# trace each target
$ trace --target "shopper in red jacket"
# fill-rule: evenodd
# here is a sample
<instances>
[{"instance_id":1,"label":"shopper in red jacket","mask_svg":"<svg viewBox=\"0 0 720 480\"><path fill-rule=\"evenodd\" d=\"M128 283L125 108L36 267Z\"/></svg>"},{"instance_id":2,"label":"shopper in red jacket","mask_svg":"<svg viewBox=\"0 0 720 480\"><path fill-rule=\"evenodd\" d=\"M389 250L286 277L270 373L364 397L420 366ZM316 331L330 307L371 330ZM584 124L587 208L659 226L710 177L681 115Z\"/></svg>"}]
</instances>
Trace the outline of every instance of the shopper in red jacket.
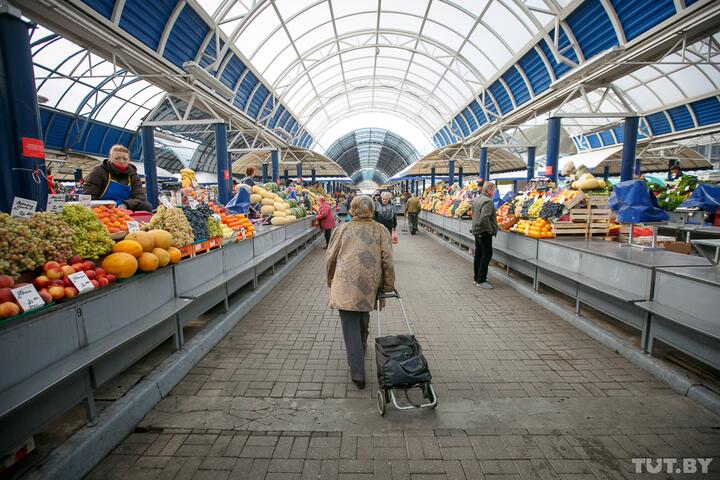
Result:
<instances>
[{"instance_id":1,"label":"shopper in red jacket","mask_svg":"<svg viewBox=\"0 0 720 480\"><path fill-rule=\"evenodd\" d=\"M319 207L316 219L319 223L319 228L324 231L326 246L322 249L327 249L330 241L332 230L336 225L335 222L334 214L329 204L322 195L319 199Z\"/></svg>"}]
</instances>

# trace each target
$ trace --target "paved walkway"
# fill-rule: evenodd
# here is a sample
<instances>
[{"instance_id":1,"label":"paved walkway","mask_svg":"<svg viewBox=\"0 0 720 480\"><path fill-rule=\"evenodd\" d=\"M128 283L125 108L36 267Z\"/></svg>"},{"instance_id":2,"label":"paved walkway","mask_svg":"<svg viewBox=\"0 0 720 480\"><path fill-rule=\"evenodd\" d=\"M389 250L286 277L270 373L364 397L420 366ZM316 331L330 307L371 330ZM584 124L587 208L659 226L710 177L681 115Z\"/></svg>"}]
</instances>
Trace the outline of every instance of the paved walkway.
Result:
<instances>
[{"instance_id":1,"label":"paved walkway","mask_svg":"<svg viewBox=\"0 0 720 480\"><path fill-rule=\"evenodd\" d=\"M298 479L489 479L512 478L544 479L669 478L665 475L636 475L632 457L715 457L708 478L720 478L720 418L674 392L653 377L499 282L491 292L473 287L469 264L426 235L402 235L396 250L398 284L431 367L440 402L437 411L389 412L381 419L375 408L376 384L373 353L367 354L368 387L360 392L350 381L337 313L326 308L328 293L323 281L323 250L318 248L220 342L171 393L144 418L138 429L97 466L89 478ZM389 306L384 319L390 331L403 331L397 304Z\"/></svg>"}]
</instances>

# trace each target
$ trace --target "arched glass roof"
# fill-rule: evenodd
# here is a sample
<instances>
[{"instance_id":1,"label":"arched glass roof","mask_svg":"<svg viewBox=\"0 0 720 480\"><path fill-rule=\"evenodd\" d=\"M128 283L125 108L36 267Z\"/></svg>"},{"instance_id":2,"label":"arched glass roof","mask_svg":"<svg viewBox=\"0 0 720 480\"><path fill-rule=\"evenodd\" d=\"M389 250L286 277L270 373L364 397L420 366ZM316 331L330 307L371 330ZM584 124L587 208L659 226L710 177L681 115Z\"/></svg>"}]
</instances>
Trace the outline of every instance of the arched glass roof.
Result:
<instances>
[{"instance_id":1,"label":"arched glass roof","mask_svg":"<svg viewBox=\"0 0 720 480\"><path fill-rule=\"evenodd\" d=\"M400 136L383 129L367 128L354 131L338 139L327 151L327 156L341 166L347 173L350 178L357 183L370 181L379 185L384 183L396 173L417 160L420 156L413 146Z\"/></svg>"},{"instance_id":2,"label":"arched glass roof","mask_svg":"<svg viewBox=\"0 0 720 480\"><path fill-rule=\"evenodd\" d=\"M534 38L544 33L554 18L548 11L560 11L570 0L532 1L508 0L351 0L261 0L254 2L236 0L216 1L199 3L250 62L310 132L317 132L351 112L372 111L391 112L413 123L429 137L463 107Z\"/></svg>"}]
</instances>

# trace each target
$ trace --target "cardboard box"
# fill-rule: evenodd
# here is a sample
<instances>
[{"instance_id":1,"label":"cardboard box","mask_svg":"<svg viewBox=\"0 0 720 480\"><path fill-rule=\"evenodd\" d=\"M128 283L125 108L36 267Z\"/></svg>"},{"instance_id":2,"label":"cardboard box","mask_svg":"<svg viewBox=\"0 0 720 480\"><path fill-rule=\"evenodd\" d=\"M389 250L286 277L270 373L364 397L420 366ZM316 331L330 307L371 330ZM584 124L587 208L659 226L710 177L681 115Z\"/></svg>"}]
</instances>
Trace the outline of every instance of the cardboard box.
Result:
<instances>
[{"instance_id":1,"label":"cardboard box","mask_svg":"<svg viewBox=\"0 0 720 480\"><path fill-rule=\"evenodd\" d=\"M692 250L690 243L684 242L667 242L663 244L663 248L669 251L689 255L691 254Z\"/></svg>"}]
</instances>

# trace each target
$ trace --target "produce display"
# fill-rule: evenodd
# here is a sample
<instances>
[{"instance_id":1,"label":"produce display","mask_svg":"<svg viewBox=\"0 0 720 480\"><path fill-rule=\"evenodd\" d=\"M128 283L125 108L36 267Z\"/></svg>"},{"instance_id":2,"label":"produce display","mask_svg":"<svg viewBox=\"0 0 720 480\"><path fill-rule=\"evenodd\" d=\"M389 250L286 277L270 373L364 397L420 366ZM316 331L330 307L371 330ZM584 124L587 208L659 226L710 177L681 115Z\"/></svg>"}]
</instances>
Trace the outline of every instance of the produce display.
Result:
<instances>
[{"instance_id":1,"label":"produce display","mask_svg":"<svg viewBox=\"0 0 720 480\"><path fill-rule=\"evenodd\" d=\"M649 185L650 190L656 195L659 207L669 211L674 211L681 204L690 197L698 185L698 181L697 177L689 175L682 175L681 177L668 184L665 189L654 184Z\"/></svg>"},{"instance_id":2,"label":"produce display","mask_svg":"<svg viewBox=\"0 0 720 480\"><path fill-rule=\"evenodd\" d=\"M441 182L435 186L425 190L420 200L422 209L441 215L448 217L462 218L471 216L472 199L477 193L478 188L476 182L471 182L467 185L461 188L457 185L449 186L444 182Z\"/></svg>"},{"instance_id":3,"label":"produce display","mask_svg":"<svg viewBox=\"0 0 720 480\"><path fill-rule=\"evenodd\" d=\"M40 245L44 261L54 261L61 262L66 261L72 254L73 240L74 230L65 222L64 222L59 214L50 212L37 212L26 222L36 240Z\"/></svg>"},{"instance_id":4,"label":"produce display","mask_svg":"<svg viewBox=\"0 0 720 480\"><path fill-rule=\"evenodd\" d=\"M278 187L275 183L271 182L261 186L257 185L252 187L251 202L260 204L259 214L264 217L271 217L271 225L284 225L295 221L299 218L306 216L306 210L302 207L298 207L295 200L292 207L285 197L284 192L278 192Z\"/></svg>"},{"instance_id":5,"label":"produce display","mask_svg":"<svg viewBox=\"0 0 720 480\"><path fill-rule=\"evenodd\" d=\"M183 206L179 207L191 227L195 243L210 238L208 231L208 218L212 215L212 211L205 205L199 205L196 210L188 206Z\"/></svg>"},{"instance_id":6,"label":"produce display","mask_svg":"<svg viewBox=\"0 0 720 480\"><path fill-rule=\"evenodd\" d=\"M24 221L11 217L4 213L0 213L0 273L12 277L16 278L24 271L34 269L44 263L44 259L41 246L26 223Z\"/></svg>"},{"instance_id":7,"label":"produce display","mask_svg":"<svg viewBox=\"0 0 720 480\"><path fill-rule=\"evenodd\" d=\"M122 232L127 232L128 230L127 222L133 220L127 212L114 206L102 205L97 207L92 208L92 210L95 215L105 227L110 234Z\"/></svg>"},{"instance_id":8,"label":"produce display","mask_svg":"<svg viewBox=\"0 0 720 480\"><path fill-rule=\"evenodd\" d=\"M181 178L181 186L184 188L192 187L196 181L196 175L194 170L188 168L184 168L180 170Z\"/></svg>"},{"instance_id":9,"label":"produce display","mask_svg":"<svg viewBox=\"0 0 720 480\"><path fill-rule=\"evenodd\" d=\"M95 215L88 209L81 205L72 205L66 204L63 209L62 218L74 230L74 240L72 250L73 254L84 258L95 259L109 252L112 247L113 243L109 236L108 232Z\"/></svg>"},{"instance_id":10,"label":"produce display","mask_svg":"<svg viewBox=\"0 0 720 480\"><path fill-rule=\"evenodd\" d=\"M254 233L254 227L248 218L242 214L231 214L222 206L214 203L210 203L209 206L215 214L220 216L221 223L219 225L221 229L223 238L231 238L236 232L240 233L240 239L245 238L251 238Z\"/></svg>"},{"instance_id":11,"label":"produce display","mask_svg":"<svg viewBox=\"0 0 720 480\"><path fill-rule=\"evenodd\" d=\"M168 208L163 205L160 205L148 224L144 227L148 230L159 229L169 232L172 238L172 246L177 247L181 247L192 244L194 240L193 231L186 217L179 208Z\"/></svg>"}]
</instances>

